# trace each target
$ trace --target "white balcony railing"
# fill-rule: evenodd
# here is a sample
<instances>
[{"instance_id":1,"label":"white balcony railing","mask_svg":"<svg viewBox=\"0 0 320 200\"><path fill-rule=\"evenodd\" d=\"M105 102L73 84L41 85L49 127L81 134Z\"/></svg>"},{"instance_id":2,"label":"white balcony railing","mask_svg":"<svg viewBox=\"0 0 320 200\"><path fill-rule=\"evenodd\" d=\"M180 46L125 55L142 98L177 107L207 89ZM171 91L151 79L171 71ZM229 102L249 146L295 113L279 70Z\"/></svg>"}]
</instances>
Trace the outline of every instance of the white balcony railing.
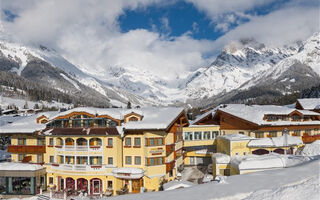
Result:
<instances>
[{"instance_id":1,"label":"white balcony railing","mask_svg":"<svg viewBox=\"0 0 320 200\"><path fill-rule=\"evenodd\" d=\"M61 148L58 148L55 150L62 151L60 150L65 151L83 151L81 152L86 151L102 151L103 149L103 147L101 146L81 146L67 145L63 145L65 146L61 146Z\"/></svg>"},{"instance_id":2,"label":"white balcony railing","mask_svg":"<svg viewBox=\"0 0 320 200\"><path fill-rule=\"evenodd\" d=\"M57 170L72 171L104 171L108 168L112 168L115 166L107 165L84 165L76 164L78 165L70 164L61 164L58 166L53 166L53 169Z\"/></svg>"}]
</instances>

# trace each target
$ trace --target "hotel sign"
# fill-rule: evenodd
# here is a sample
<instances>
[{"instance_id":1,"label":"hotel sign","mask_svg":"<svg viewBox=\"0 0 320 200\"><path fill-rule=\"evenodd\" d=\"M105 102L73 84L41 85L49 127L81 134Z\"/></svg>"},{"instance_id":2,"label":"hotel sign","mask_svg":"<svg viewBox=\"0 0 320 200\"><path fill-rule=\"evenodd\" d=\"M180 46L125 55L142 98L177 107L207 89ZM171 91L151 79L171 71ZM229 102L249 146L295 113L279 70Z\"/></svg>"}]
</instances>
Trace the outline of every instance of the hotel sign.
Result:
<instances>
[{"instance_id":1,"label":"hotel sign","mask_svg":"<svg viewBox=\"0 0 320 200\"><path fill-rule=\"evenodd\" d=\"M163 148L150 148L152 149L148 152L151 153L153 155L163 154L162 153L164 152Z\"/></svg>"}]
</instances>

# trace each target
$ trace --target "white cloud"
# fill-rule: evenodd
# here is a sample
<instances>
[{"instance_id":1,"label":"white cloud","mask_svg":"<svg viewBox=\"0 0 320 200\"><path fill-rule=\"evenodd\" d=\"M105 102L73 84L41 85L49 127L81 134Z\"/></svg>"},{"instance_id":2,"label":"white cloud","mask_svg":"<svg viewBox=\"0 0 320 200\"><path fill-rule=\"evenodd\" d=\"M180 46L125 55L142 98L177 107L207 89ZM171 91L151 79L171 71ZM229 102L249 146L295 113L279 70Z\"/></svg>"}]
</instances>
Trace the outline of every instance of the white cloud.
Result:
<instances>
[{"instance_id":1,"label":"white cloud","mask_svg":"<svg viewBox=\"0 0 320 200\"><path fill-rule=\"evenodd\" d=\"M320 18L319 7L301 6L294 6L290 5L290 6L284 8L270 13L264 16L258 16L252 17L250 21L244 24L240 25L235 29L230 31L215 41L215 46L220 48L225 45L231 41L236 40L243 38L255 38L257 41L262 42L269 46L279 46L294 42L299 40L303 40L309 37L314 33L320 31Z\"/></svg>"},{"instance_id":2,"label":"white cloud","mask_svg":"<svg viewBox=\"0 0 320 200\"><path fill-rule=\"evenodd\" d=\"M258 7L270 4L276 0L185 0L185 1L193 4L198 10L203 12L210 18L212 22L215 27L215 31L219 31L226 32L230 29L231 25L239 24L241 20L250 18L250 15L246 14L246 12Z\"/></svg>"},{"instance_id":3,"label":"white cloud","mask_svg":"<svg viewBox=\"0 0 320 200\"><path fill-rule=\"evenodd\" d=\"M263 42L277 44L298 39L304 39L318 28L317 8L304 7L300 5L281 9L264 16L247 16L245 11L264 4L271 1L241 0L231 1L209 0L192 1L197 7L212 16L224 15L226 19L219 22L221 29L228 31L230 23L239 25L238 18L248 18L249 22L242 24L227 33L216 41L192 39L192 34L188 32L178 37L171 37L166 34L162 35L160 30L155 27L150 31L142 29L132 30L126 33L122 33L118 24L118 18L127 9L138 9L153 5L162 5L167 2L163 0L123 0L111 1L97 0L93 1L77 0L64 1L60 0L34 1L25 2L25 7L21 5L21 1L6 1L1 6L15 11L20 17L15 19L14 23L4 22L5 31L12 33L16 39L26 43L44 44L55 48L74 63L79 64L89 72L103 74L108 66L134 67L143 70L150 70L166 79L175 78L177 73L182 74L190 69L208 64L213 59L207 56L217 52L227 43L238 38L251 36ZM165 17L161 19L162 27L167 31L171 30L169 19ZM200 31L198 24L194 23L192 27L194 32Z\"/></svg>"}]
</instances>

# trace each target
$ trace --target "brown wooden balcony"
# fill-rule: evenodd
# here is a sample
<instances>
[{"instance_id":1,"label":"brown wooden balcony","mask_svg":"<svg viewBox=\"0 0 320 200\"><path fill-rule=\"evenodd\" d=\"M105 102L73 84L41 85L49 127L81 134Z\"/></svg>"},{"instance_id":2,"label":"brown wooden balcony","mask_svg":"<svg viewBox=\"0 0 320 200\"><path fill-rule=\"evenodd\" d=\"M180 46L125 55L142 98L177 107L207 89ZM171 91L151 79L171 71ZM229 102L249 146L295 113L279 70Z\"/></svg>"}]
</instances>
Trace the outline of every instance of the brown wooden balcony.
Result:
<instances>
[{"instance_id":1,"label":"brown wooden balcony","mask_svg":"<svg viewBox=\"0 0 320 200\"><path fill-rule=\"evenodd\" d=\"M311 143L317 140L320 140L320 135L315 135L311 136L304 134L302 137L302 141L305 143Z\"/></svg>"},{"instance_id":2,"label":"brown wooden balcony","mask_svg":"<svg viewBox=\"0 0 320 200\"><path fill-rule=\"evenodd\" d=\"M8 148L8 152L12 153L27 154L39 154L46 153L46 150L44 145L9 145Z\"/></svg>"}]
</instances>

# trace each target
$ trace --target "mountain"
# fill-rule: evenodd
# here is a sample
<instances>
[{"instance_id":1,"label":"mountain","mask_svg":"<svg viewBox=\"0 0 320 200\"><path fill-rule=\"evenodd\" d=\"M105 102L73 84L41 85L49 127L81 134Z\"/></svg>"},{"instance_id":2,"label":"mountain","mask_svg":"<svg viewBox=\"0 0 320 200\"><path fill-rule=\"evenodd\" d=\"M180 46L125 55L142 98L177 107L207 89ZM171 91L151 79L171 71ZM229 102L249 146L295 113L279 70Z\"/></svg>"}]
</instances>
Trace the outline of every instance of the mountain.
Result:
<instances>
[{"instance_id":1,"label":"mountain","mask_svg":"<svg viewBox=\"0 0 320 200\"><path fill-rule=\"evenodd\" d=\"M37 48L33 47L28 47L5 40L1 40L0 43L0 71L11 72L28 80L33 81L43 86L47 86L53 89L72 96L76 96L87 99L95 98L96 106L125 106L129 100L134 105L151 104L139 96L132 94L120 88L115 88L110 85L87 74L82 71L53 50L41 45Z\"/></svg>"},{"instance_id":2,"label":"mountain","mask_svg":"<svg viewBox=\"0 0 320 200\"><path fill-rule=\"evenodd\" d=\"M287 95L295 96L303 90L320 84L320 72L319 68L320 62L320 33L316 33L306 40L279 47L271 47L259 42L252 38L232 42L226 46L210 65L179 75L173 81L147 70L142 70L134 66L103 66L102 72L89 71L87 66L73 64L54 50L43 45L30 47L15 43L7 39L0 39L0 71L11 72L28 80L68 95L79 99L89 97L97 100L99 106L125 106L129 100L133 105L183 105L190 104L197 107L201 107L230 102L244 102L251 101L260 103L267 102L272 102L274 98L281 98Z\"/></svg>"},{"instance_id":3,"label":"mountain","mask_svg":"<svg viewBox=\"0 0 320 200\"><path fill-rule=\"evenodd\" d=\"M244 73L240 71L249 69L251 77L240 85L233 84L237 86L235 89L224 92L206 99L204 104L217 104L223 102L240 102L245 103L249 101L257 103L276 103L276 99L288 95L293 95L311 87L320 84L320 34L316 33L306 41L297 43L291 46L286 46L282 48L271 49L265 47L259 50L255 49L256 53L253 59L249 62L248 55L245 63L250 63L249 64L247 69L243 67L247 65L240 65L238 62L236 66L230 67L229 63L235 63L230 61L223 63L225 71L228 68L227 73L232 73L231 68L236 68L235 77L243 77ZM258 66L265 66L257 69L265 69L258 72L253 71ZM264 52L270 52L269 56L265 56ZM245 48L240 51L244 52ZM216 69L216 65L214 65L214 69ZM219 55L217 59L219 61Z\"/></svg>"}]
</instances>

